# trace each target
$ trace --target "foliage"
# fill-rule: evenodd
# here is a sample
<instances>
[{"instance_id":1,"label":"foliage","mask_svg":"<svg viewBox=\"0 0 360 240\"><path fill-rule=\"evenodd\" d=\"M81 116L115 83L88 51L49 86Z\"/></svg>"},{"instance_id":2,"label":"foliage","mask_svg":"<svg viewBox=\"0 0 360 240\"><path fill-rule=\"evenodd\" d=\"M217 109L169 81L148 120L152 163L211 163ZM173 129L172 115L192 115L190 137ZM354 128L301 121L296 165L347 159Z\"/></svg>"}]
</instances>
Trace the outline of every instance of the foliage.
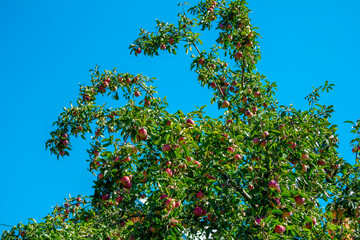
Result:
<instances>
[{"instance_id":1,"label":"foliage","mask_svg":"<svg viewBox=\"0 0 360 240\"><path fill-rule=\"evenodd\" d=\"M89 161L90 171L99 177L94 183L94 195L88 198L69 198L62 206L58 206L39 223L20 224L2 235L4 239L180 239L185 236L191 240L201 237L217 239L359 239L359 161L354 166L346 162L338 155L337 126L328 122L334 107L319 105L319 92L332 90L333 85L328 83L314 90L307 98L311 107L305 111L279 105L275 98L276 85L257 72L255 66L260 59L257 28L252 26L248 17L249 11L245 1L237 0L202 1L178 14L178 24L168 24L157 20L156 32L149 32L141 29L139 36L130 47L131 53L153 56L165 51L174 54L182 44L186 52L194 52L191 69L197 73L200 84L214 93L210 103L216 103L221 111L219 118L212 118L204 114L204 106L185 115L181 110L173 114L168 112L166 99L156 97L157 92L151 84L154 79L139 74L119 73L115 70L101 72L97 66L91 72L91 85L81 86L77 105L64 110L54 124L56 128L45 146L58 157L69 155L72 139L79 136L90 140ZM198 46L202 44L199 33L194 30L204 31L210 30L218 32L216 44L208 51L200 51ZM100 96L109 97L115 100L126 99L126 104L122 107L111 108L96 103ZM360 149L357 137L352 143L356 153ZM354 124L354 133L359 134L360 123ZM326 209L321 208L320 200L328 202Z\"/></svg>"}]
</instances>

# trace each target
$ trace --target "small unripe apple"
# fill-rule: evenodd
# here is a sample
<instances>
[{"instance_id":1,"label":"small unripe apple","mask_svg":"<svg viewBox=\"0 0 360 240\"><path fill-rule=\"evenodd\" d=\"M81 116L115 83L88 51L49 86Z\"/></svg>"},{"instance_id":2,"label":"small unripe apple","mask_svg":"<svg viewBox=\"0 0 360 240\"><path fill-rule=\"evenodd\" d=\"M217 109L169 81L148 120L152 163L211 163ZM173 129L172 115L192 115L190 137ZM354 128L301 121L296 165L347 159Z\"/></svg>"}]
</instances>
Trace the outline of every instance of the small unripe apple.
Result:
<instances>
[{"instance_id":1,"label":"small unripe apple","mask_svg":"<svg viewBox=\"0 0 360 240\"><path fill-rule=\"evenodd\" d=\"M250 172L254 171L252 170L254 169L250 166L246 169Z\"/></svg>"}]
</instances>

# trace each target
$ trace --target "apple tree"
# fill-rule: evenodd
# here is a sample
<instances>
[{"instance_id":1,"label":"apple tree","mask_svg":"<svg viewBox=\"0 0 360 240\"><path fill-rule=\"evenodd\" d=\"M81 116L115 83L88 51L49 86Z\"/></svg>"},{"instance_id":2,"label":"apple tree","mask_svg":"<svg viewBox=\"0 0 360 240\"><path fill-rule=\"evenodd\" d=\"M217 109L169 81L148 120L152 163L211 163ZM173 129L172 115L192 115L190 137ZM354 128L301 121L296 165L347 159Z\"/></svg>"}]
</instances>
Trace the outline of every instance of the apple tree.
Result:
<instances>
[{"instance_id":1,"label":"apple tree","mask_svg":"<svg viewBox=\"0 0 360 240\"><path fill-rule=\"evenodd\" d=\"M180 110L173 114L168 112L166 100L157 96L154 79L140 74L106 70L102 71L97 66L91 70L91 84L81 86L77 103L63 110L55 124L55 128L45 146L59 158L69 156L72 147L71 143L74 138L79 137L89 140L88 154L89 170L97 176L93 196L69 198L38 223L19 224L2 235L3 239L180 239L312 239L360 239L359 216L360 203L359 160L356 154L356 165L351 165L338 155L337 126L329 122L334 107L318 104L321 92L332 90L333 85L326 82L307 96L309 107L305 112L290 106L279 105L275 97L276 84L269 81L255 69L260 57L257 28L250 24L248 4L242 0L207 0L192 6L182 4L177 23L173 24L157 21L154 33L141 29L139 37L130 45L130 52L136 55L144 54L151 57L166 52L174 54L181 48L192 55L191 70L197 74L199 83L214 94L209 103L216 104L220 110L217 119L204 114L205 105L185 114ZM215 31L219 36L211 49L201 49L200 31ZM351 143L354 147L353 152L358 153L360 122L352 123L355 136ZM108 97L109 103L124 100L125 104L121 107L99 104ZM319 201L325 201L328 205L324 209Z\"/></svg>"}]
</instances>

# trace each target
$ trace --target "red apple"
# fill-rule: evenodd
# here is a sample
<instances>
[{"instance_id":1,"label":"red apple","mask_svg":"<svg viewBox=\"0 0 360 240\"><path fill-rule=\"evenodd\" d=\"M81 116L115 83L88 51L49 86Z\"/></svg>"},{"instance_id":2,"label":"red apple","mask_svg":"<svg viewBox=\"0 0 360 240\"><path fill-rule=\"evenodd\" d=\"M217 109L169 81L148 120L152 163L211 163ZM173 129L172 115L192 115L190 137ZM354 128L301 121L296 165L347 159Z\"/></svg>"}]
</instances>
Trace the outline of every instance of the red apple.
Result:
<instances>
[{"instance_id":1,"label":"red apple","mask_svg":"<svg viewBox=\"0 0 360 240\"><path fill-rule=\"evenodd\" d=\"M162 44L161 44L160 48L163 50L167 49L166 48L166 45Z\"/></svg>"},{"instance_id":2,"label":"red apple","mask_svg":"<svg viewBox=\"0 0 360 240\"><path fill-rule=\"evenodd\" d=\"M201 190L196 194L196 196L199 200L203 200L201 199L205 198L205 196Z\"/></svg>"},{"instance_id":3,"label":"red apple","mask_svg":"<svg viewBox=\"0 0 360 240\"><path fill-rule=\"evenodd\" d=\"M203 59L205 58L200 58L198 63L201 65L203 65L205 60Z\"/></svg>"},{"instance_id":4,"label":"red apple","mask_svg":"<svg viewBox=\"0 0 360 240\"><path fill-rule=\"evenodd\" d=\"M235 151L233 147L229 147L228 149L227 147L227 151L230 153L234 153L234 151Z\"/></svg>"},{"instance_id":5,"label":"red apple","mask_svg":"<svg viewBox=\"0 0 360 240\"><path fill-rule=\"evenodd\" d=\"M169 39L169 44L172 44L170 45L174 44L174 39L172 38Z\"/></svg>"},{"instance_id":6,"label":"red apple","mask_svg":"<svg viewBox=\"0 0 360 240\"><path fill-rule=\"evenodd\" d=\"M259 138L255 138L254 137L253 142L255 145L259 144L260 140Z\"/></svg>"},{"instance_id":7,"label":"red apple","mask_svg":"<svg viewBox=\"0 0 360 240\"><path fill-rule=\"evenodd\" d=\"M267 141L266 140L262 140L260 143L260 146L264 148L267 144Z\"/></svg>"},{"instance_id":8,"label":"red apple","mask_svg":"<svg viewBox=\"0 0 360 240\"><path fill-rule=\"evenodd\" d=\"M139 47L136 51L137 54L140 54L142 51L143 50Z\"/></svg>"},{"instance_id":9,"label":"red apple","mask_svg":"<svg viewBox=\"0 0 360 240\"><path fill-rule=\"evenodd\" d=\"M171 150L171 146L167 144L165 144L165 146L164 144L162 148L163 152L167 152Z\"/></svg>"},{"instance_id":10,"label":"red apple","mask_svg":"<svg viewBox=\"0 0 360 240\"><path fill-rule=\"evenodd\" d=\"M222 108L228 108L230 105L231 104L227 101L223 101L221 105Z\"/></svg>"},{"instance_id":11,"label":"red apple","mask_svg":"<svg viewBox=\"0 0 360 240\"><path fill-rule=\"evenodd\" d=\"M175 200L171 198L168 198L165 203L166 208L170 210L171 209L175 208L175 204L176 204Z\"/></svg>"},{"instance_id":12,"label":"red apple","mask_svg":"<svg viewBox=\"0 0 360 240\"><path fill-rule=\"evenodd\" d=\"M187 119L186 124L188 125L186 126L191 126L195 125L195 122L191 119Z\"/></svg>"},{"instance_id":13,"label":"red apple","mask_svg":"<svg viewBox=\"0 0 360 240\"><path fill-rule=\"evenodd\" d=\"M296 203L296 205L298 205L299 206L304 204L305 200L305 198L304 198L299 195L294 198Z\"/></svg>"},{"instance_id":14,"label":"red apple","mask_svg":"<svg viewBox=\"0 0 360 240\"><path fill-rule=\"evenodd\" d=\"M136 91L134 94L135 97L138 97L142 94L138 91Z\"/></svg>"},{"instance_id":15,"label":"red apple","mask_svg":"<svg viewBox=\"0 0 360 240\"><path fill-rule=\"evenodd\" d=\"M171 177L173 176L173 173L171 169L170 168L166 168L165 171L168 176Z\"/></svg>"},{"instance_id":16,"label":"red apple","mask_svg":"<svg viewBox=\"0 0 360 240\"><path fill-rule=\"evenodd\" d=\"M254 187L251 183L248 187L248 188L250 191L254 189Z\"/></svg>"},{"instance_id":17,"label":"red apple","mask_svg":"<svg viewBox=\"0 0 360 240\"><path fill-rule=\"evenodd\" d=\"M267 138L265 137L269 136L269 132L268 131L264 131L261 135L262 138Z\"/></svg>"},{"instance_id":18,"label":"red apple","mask_svg":"<svg viewBox=\"0 0 360 240\"><path fill-rule=\"evenodd\" d=\"M273 230L277 233L281 233L280 234L284 232L286 231L284 230L286 230L284 226L280 225L276 225L275 230Z\"/></svg>"},{"instance_id":19,"label":"red apple","mask_svg":"<svg viewBox=\"0 0 360 240\"><path fill-rule=\"evenodd\" d=\"M256 91L252 94L254 94L254 97L259 98L261 95L262 94L258 91Z\"/></svg>"},{"instance_id":20,"label":"red apple","mask_svg":"<svg viewBox=\"0 0 360 240\"><path fill-rule=\"evenodd\" d=\"M234 160L241 160L242 158L242 156L238 154L237 153L234 157Z\"/></svg>"},{"instance_id":21,"label":"red apple","mask_svg":"<svg viewBox=\"0 0 360 240\"><path fill-rule=\"evenodd\" d=\"M76 200L78 203L82 201L83 200L79 197L77 197Z\"/></svg>"}]
</instances>

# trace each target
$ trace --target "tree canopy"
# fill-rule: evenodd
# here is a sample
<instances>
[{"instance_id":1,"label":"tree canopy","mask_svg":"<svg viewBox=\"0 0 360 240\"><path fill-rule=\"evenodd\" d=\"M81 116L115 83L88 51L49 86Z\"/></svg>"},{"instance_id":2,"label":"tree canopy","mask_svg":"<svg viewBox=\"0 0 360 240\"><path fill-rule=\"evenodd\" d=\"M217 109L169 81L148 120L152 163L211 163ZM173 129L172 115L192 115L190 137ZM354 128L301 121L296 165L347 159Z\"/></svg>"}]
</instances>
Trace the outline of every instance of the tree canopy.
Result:
<instances>
[{"instance_id":1,"label":"tree canopy","mask_svg":"<svg viewBox=\"0 0 360 240\"><path fill-rule=\"evenodd\" d=\"M252 26L248 15L250 11L243 0L200 1L196 6L181 4L177 23L171 24L156 20L156 29L152 33L141 28L139 36L130 46L130 53L137 55L143 54L151 57L167 52L174 54L183 47L193 60L190 67L198 76L199 83L214 94L209 103L216 104L220 110L217 118L210 117L205 114L205 105L185 114L180 110L175 113L168 112L166 99L157 97L156 88L152 85L155 79L136 73L119 73L116 69L101 71L98 66L91 70L91 83L81 86L76 104L64 109L55 124L45 147L59 158L69 156L72 147L71 140L80 137L89 141L89 171L98 176L93 186L95 192L91 197L76 196L58 206L40 222L21 223L2 235L3 239L196 239L359 239L360 184L358 154L354 166L339 156L338 147L337 126L329 122L334 106L319 105L320 93L331 91L334 85L327 82L312 91L307 97L309 108L302 111L290 106L280 106L275 97L276 83L269 81L255 69L261 57L258 40L260 36L256 27ZM201 50L201 31L215 31L219 37L209 50ZM354 153L359 151L359 122L350 122L356 135L352 143ZM120 108L101 103L108 101L126 100L126 104ZM325 209L321 202L326 201Z\"/></svg>"}]
</instances>

